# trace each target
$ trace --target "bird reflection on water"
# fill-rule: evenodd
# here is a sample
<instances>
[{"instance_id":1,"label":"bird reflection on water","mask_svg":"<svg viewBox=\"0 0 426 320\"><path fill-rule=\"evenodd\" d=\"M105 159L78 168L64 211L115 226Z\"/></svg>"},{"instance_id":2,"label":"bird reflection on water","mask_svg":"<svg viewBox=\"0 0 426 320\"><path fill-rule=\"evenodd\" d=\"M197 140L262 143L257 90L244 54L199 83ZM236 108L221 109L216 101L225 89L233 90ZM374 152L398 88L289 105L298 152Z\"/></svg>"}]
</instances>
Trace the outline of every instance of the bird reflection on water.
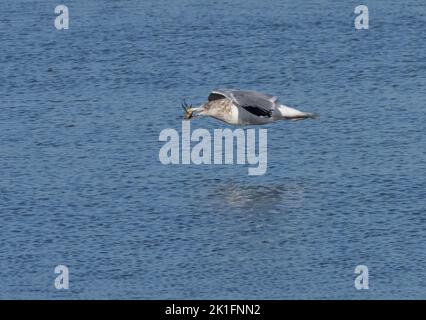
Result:
<instances>
[{"instance_id":1,"label":"bird reflection on water","mask_svg":"<svg viewBox=\"0 0 426 320\"><path fill-rule=\"evenodd\" d=\"M261 210L265 212L279 208L297 208L302 207L304 198L304 187L295 183L275 184L249 185L232 181L218 187L215 194L218 200L225 205L235 208L243 208L248 209Z\"/></svg>"}]
</instances>

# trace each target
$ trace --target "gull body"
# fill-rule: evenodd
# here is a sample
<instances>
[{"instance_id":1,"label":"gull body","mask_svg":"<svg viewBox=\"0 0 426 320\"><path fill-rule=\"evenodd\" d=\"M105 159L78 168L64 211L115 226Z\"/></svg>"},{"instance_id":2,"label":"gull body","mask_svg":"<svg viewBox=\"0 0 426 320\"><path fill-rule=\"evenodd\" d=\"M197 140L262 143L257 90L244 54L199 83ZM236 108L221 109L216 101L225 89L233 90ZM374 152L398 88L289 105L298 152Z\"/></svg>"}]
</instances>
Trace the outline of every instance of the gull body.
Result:
<instances>
[{"instance_id":1,"label":"gull body","mask_svg":"<svg viewBox=\"0 0 426 320\"><path fill-rule=\"evenodd\" d=\"M254 91L237 90L229 89L213 90L208 97L208 101L197 108L193 108L185 109L186 113L186 118L189 119L195 116L209 116L232 125L260 125L270 123L279 120L301 120L310 118L314 119L319 117L315 114L301 111L284 105L279 102L277 97L267 94Z\"/></svg>"}]
</instances>

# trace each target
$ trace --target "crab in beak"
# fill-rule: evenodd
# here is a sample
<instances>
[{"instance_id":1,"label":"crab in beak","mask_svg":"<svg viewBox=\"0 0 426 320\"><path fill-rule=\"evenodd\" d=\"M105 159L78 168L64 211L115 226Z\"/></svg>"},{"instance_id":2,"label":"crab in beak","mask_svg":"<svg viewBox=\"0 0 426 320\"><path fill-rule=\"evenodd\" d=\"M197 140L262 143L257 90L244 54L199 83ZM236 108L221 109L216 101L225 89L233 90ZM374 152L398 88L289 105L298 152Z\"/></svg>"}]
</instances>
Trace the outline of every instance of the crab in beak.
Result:
<instances>
[{"instance_id":1,"label":"crab in beak","mask_svg":"<svg viewBox=\"0 0 426 320\"><path fill-rule=\"evenodd\" d=\"M193 117L193 113L195 110L196 109L192 108L192 104L188 106L188 104L184 101L181 105L184 111L184 119L187 120L191 119Z\"/></svg>"}]
</instances>

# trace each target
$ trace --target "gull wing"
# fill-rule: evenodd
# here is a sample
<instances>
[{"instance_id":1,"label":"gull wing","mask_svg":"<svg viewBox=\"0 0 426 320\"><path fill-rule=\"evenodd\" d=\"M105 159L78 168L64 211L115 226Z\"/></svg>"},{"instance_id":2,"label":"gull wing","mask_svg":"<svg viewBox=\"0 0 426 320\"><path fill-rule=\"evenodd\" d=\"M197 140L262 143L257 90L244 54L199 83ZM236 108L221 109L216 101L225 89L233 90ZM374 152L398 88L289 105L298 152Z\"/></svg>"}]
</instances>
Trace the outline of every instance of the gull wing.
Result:
<instances>
[{"instance_id":1,"label":"gull wing","mask_svg":"<svg viewBox=\"0 0 426 320\"><path fill-rule=\"evenodd\" d=\"M211 92L209 96L209 101L226 98L232 100L234 104L257 116L262 117L271 117L274 110L275 110L277 101L278 101L277 97L275 96L254 91L232 90L225 89L223 90L216 90Z\"/></svg>"}]
</instances>

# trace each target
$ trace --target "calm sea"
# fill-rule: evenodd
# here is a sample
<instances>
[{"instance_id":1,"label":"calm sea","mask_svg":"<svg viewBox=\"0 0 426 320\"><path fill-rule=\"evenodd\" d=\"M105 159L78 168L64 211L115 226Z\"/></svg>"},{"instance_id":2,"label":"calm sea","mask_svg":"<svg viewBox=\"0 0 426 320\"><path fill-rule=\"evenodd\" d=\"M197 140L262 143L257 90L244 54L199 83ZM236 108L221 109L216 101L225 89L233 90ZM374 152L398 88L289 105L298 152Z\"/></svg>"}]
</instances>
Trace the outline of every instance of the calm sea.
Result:
<instances>
[{"instance_id":1,"label":"calm sea","mask_svg":"<svg viewBox=\"0 0 426 320\"><path fill-rule=\"evenodd\" d=\"M58 31L54 26L56 1L0 1L0 9L0 299L166 299L329 299L426 298L426 112L426 3L422 0L392 2L383 0L369 0L369 30L354 30L356 1L307 0L149 1L62 1L69 9L69 29ZM181 131L182 98L196 105L204 102L211 89L220 87L259 90L280 96L282 103L322 115L320 121L279 122L261 128L268 128L268 170L264 176L247 176L247 165L162 165L158 159L160 131L169 127ZM54 268L61 263L69 268L69 290L56 290ZM369 268L369 290L355 290L355 266L363 264ZM228 126L209 118L192 121L192 128L216 129Z\"/></svg>"}]
</instances>

